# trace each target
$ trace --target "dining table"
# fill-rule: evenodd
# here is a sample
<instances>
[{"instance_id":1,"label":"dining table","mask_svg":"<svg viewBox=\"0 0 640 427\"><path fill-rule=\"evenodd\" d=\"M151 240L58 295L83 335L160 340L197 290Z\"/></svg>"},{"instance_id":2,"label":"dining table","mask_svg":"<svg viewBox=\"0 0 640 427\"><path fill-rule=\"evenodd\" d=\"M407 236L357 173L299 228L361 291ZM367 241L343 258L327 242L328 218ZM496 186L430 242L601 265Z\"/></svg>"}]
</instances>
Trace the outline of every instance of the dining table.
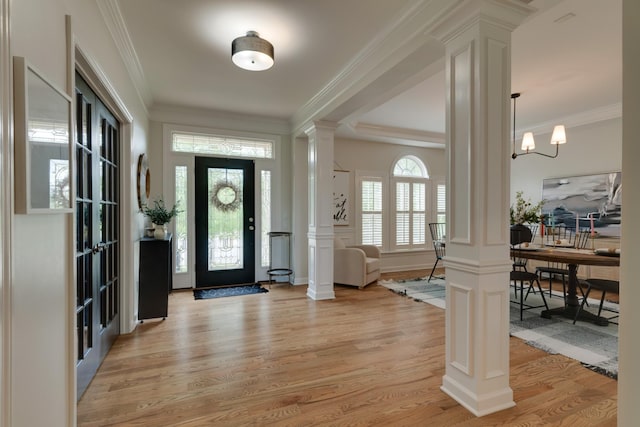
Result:
<instances>
[{"instance_id":1,"label":"dining table","mask_svg":"<svg viewBox=\"0 0 640 427\"><path fill-rule=\"evenodd\" d=\"M517 254L518 257L528 259L562 263L566 264L569 272L567 287L564 306L541 311L541 317L546 318L550 318L554 315L560 315L573 320L576 316L580 305L577 291L579 286L579 280L577 275L578 265L585 265L618 267L620 263L619 253L597 253L593 250L589 249L582 249L540 246L531 245L525 250L518 249ZM601 326L607 326L609 322L607 318L599 316L585 310L579 310L578 320L582 320L589 321Z\"/></svg>"}]
</instances>

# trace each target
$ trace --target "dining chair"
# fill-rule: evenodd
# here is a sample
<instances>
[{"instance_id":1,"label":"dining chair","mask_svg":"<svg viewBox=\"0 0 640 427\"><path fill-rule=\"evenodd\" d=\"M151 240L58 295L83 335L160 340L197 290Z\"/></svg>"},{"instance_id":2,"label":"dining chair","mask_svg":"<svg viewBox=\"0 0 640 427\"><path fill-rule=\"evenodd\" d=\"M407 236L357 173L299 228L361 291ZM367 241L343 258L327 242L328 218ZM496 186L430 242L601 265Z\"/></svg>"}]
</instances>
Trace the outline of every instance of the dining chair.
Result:
<instances>
[{"instance_id":1,"label":"dining chair","mask_svg":"<svg viewBox=\"0 0 640 427\"><path fill-rule=\"evenodd\" d=\"M429 223L429 227L431 235L433 245L436 257L436 259L428 279L428 283L434 276L434 273L439 261L443 259L446 253L446 247L445 243L446 235L446 223ZM444 276L439 276L438 278L444 279Z\"/></svg>"},{"instance_id":2,"label":"dining chair","mask_svg":"<svg viewBox=\"0 0 640 427\"><path fill-rule=\"evenodd\" d=\"M532 243L535 239L538 226L537 224L527 224L529 225L517 226L512 226L512 230L511 234L510 239L511 244L513 245L525 242ZM528 259L524 258L513 260L513 269L520 269L528 272L527 265ZM526 232L526 230L522 227L526 227L530 230L530 234ZM520 233L516 232L519 229L523 231Z\"/></svg>"},{"instance_id":3,"label":"dining chair","mask_svg":"<svg viewBox=\"0 0 640 427\"><path fill-rule=\"evenodd\" d=\"M581 229L575 234L575 228L561 227L557 227L556 232L550 236L546 236L545 245L550 246L558 245L560 241L563 247L569 247L579 249L586 249L590 240L590 230L587 228ZM550 298L554 296L552 292L552 285L554 277L560 276L562 283L563 293L562 291L563 298L566 298L566 281L569 275L568 265L557 262L548 262L546 266L537 267L536 271L540 276L541 280L543 274L547 274L549 281L549 294ZM582 286L578 287L584 299L585 293Z\"/></svg>"},{"instance_id":4,"label":"dining chair","mask_svg":"<svg viewBox=\"0 0 640 427\"><path fill-rule=\"evenodd\" d=\"M521 230L514 230L512 227L511 234L511 239L521 243L511 244L511 254L514 267L510 273L510 283L513 283L515 300L510 301L519 304L520 312L520 320L523 321L523 312L526 310L545 307L548 311L548 307L545 296L540 284L538 274L515 268L516 262L523 259L522 254L524 250L522 244L526 242L528 234ZM525 302L531 290L535 293L535 283L542 299L543 305L532 305ZM526 297L525 294L525 283L528 283Z\"/></svg>"},{"instance_id":5,"label":"dining chair","mask_svg":"<svg viewBox=\"0 0 640 427\"><path fill-rule=\"evenodd\" d=\"M607 293L614 293L619 294L619 281L606 279L593 278L589 278L581 281L581 284L585 284L587 287L586 291L583 296L582 301L576 312L573 322L575 324L579 316L579 314L583 309L591 290L602 291L597 316L600 317L605 299ZM619 313L609 318L608 317L609 322L616 324L618 323L610 320L619 317Z\"/></svg>"},{"instance_id":6,"label":"dining chair","mask_svg":"<svg viewBox=\"0 0 640 427\"><path fill-rule=\"evenodd\" d=\"M579 232L575 235L574 240L574 247L577 249L584 249L588 248L591 236L590 230L589 228L579 229Z\"/></svg>"},{"instance_id":7,"label":"dining chair","mask_svg":"<svg viewBox=\"0 0 640 427\"><path fill-rule=\"evenodd\" d=\"M540 266L536 268L536 272L542 281L544 275L548 275L549 285L549 298L553 297L552 286L554 277L560 276L562 282L563 292L562 294L564 298L566 294L566 280L569 274L568 268L566 264L557 262L547 262L547 266ZM542 241L545 246L553 247L558 245L569 246L573 246L574 242L573 241L575 233L573 229L560 225L562 226L548 227Z\"/></svg>"}]
</instances>

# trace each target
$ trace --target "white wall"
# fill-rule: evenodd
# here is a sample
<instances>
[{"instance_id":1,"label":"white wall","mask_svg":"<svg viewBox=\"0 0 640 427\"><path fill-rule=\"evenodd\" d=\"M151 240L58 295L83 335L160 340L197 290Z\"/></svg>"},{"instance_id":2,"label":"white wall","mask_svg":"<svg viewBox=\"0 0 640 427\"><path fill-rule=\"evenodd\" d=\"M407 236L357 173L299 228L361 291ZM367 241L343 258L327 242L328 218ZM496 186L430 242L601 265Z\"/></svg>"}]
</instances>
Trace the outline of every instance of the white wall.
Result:
<instances>
[{"instance_id":1,"label":"white wall","mask_svg":"<svg viewBox=\"0 0 640 427\"><path fill-rule=\"evenodd\" d=\"M390 177L395 162L401 157L407 155L414 155L423 161L431 178L440 178L446 175L445 149L422 148L383 143L356 140L336 139L334 150L334 168L351 171L350 193L353 197L350 205L349 216L352 220L348 227L334 226L334 232L343 235L355 232L354 228L356 224L355 183L355 176L358 171L377 171ZM357 241L357 235L349 236L352 241Z\"/></svg>"},{"instance_id":2,"label":"white wall","mask_svg":"<svg viewBox=\"0 0 640 427\"><path fill-rule=\"evenodd\" d=\"M616 118L577 127L567 128L567 143L560 146L559 157L552 159L533 154L519 157L511 162L511 201L514 202L516 191L523 191L525 199L530 198L534 203L542 199L542 179L569 176L584 175L616 171L620 171L622 166L622 118ZM536 143L536 150L551 155L554 151L549 141L552 134L535 135Z\"/></svg>"},{"instance_id":3,"label":"white wall","mask_svg":"<svg viewBox=\"0 0 640 427\"><path fill-rule=\"evenodd\" d=\"M263 169L271 171L272 192L271 197L272 208L270 229L276 231L292 231L291 204L292 171L290 167L291 161L291 140L288 134L289 126L287 121L260 117L251 117L243 115L187 108L170 108L159 106L152 109L150 153L149 151L151 178L151 199L162 197L169 203L174 203L173 170L175 164L185 164L193 166L193 155L172 155L170 148L171 142L169 132L173 128L196 132L221 134L238 132L272 136L277 140L273 159L256 159L255 164L256 181ZM195 275L193 271L174 275L174 289L195 286ZM261 247L256 233L256 280L267 280L267 267L261 267ZM186 208L189 213L189 224L193 227L189 232L190 239L189 252L195 252L194 212L195 208L194 200L190 200ZM256 229L260 231L262 225L258 210L261 205L259 199L260 193L256 191ZM193 180L189 182L190 191L193 195L194 187ZM174 226L173 222L169 226L170 230Z\"/></svg>"},{"instance_id":4,"label":"white wall","mask_svg":"<svg viewBox=\"0 0 640 427\"><path fill-rule=\"evenodd\" d=\"M378 171L386 175L390 175L395 161L405 155L414 155L421 159L427 167L430 178L443 178L446 174L445 168L446 164L443 149L412 147L382 143L336 138L334 144L334 169L350 170L350 185L351 201L348 214L351 219L348 226L334 226L334 234L348 242L353 243L358 241L357 230L355 177L359 171ZM417 251L410 253L383 253L382 271L395 271L430 268L435 260L432 249L425 251ZM307 185L306 180L307 160L306 141L303 137L296 142L296 147L294 155L294 174L296 178L293 204L295 209L306 210L307 198L300 195L306 194ZM295 224L298 236L295 242L295 253L296 283L305 283L308 275L307 242L308 224Z\"/></svg>"},{"instance_id":5,"label":"white wall","mask_svg":"<svg viewBox=\"0 0 640 427\"><path fill-rule=\"evenodd\" d=\"M73 342L74 247L71 214L15 215L13 219L13 258L11 291L13 298L7 306L11 313L10 360L11 382L10 426L67 426L75 424L75 354ZM58 87L66 88L68 73L74 72L67 67L67 47L65 35L65 15L71 15L75 41L89 58L98 65L133 118L131 153L124 153L123 158L130 163L121 165L125 173L121 203L125 206L135 206L135 193L128 190L135 187L135 163L137 154L146 150L148 122L144 107L137 97L118 53L94 1L78 0L20 0L11 2L11 28L10 43L11 55L23 56ZM131 227L131 232L124 233L132 239L123 243L121 247L127 259L132 256L134 239L139 236L137 213L132 209L130 217L123 218L123 228ZM133 272L128 268L122 275L123 294L131 294ZM5 403L10 396L2 396Z\"/></svg>"}]
</instances>

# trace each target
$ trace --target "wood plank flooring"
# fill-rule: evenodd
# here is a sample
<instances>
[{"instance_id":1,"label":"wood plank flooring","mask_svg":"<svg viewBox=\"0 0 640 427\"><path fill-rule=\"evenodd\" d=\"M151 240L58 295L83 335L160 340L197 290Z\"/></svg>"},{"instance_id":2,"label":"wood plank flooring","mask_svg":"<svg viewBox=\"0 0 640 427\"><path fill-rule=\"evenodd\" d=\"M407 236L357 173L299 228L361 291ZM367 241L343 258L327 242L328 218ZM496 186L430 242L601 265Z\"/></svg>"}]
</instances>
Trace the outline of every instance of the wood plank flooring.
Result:
<instances>
[{"instance_id":1,"label":"wood plank flooring","mask_svg":"<svg viewBox=\"0 0 640 427\"><path fill-rule=\"evenodd\" d=\"M168 319L145 321L133 333L119 337L78 405L78 426L484 426L512 425L616 426L617 382L584 368L577 362L559 355L550 355L529 346L517 338L511 338L511 385L516 403L514 408L480 418L475 417L440 390L444 369L444 310L399 296L374 283L364 289L336 286L336 300L314 301L306 297L306 286L273 285L269 293L207 300L194 300L191 291L175 291L170 295ZM415 277L425 272L411 272L386 277Z\"/></svg>"}]
</instances>

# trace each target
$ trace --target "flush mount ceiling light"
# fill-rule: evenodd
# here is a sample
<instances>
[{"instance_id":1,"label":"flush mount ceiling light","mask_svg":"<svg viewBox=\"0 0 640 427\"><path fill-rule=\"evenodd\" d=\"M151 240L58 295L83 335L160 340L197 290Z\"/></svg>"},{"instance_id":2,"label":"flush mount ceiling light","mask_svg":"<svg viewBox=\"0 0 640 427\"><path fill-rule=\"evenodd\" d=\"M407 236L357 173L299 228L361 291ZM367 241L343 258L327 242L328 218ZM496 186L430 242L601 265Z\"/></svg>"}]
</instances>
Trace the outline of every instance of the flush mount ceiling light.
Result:
<instances>
[{"instance_id":1,"label":"flush mount ceiling light","mask_svg":"<svg viewBox=\"0 0 640 427\"><path fill-rule=\"evenodd\" d=\"M232 60L234 64L241 68L252 71L259 71L266 70L273 66L274 62L274 49L272 44L268 41L259 37L258 33L254 31L248 31L245 36L234 39L232 43Z\"/></svg>"},{"instance_id":2,"label":"flush mount ceiling light","mask_svg":"<svg viewBox=\"0 0 640 427\"><path fill-rule=\"evenodd\" d=\"M516 114L516 100L520 95L520 93L514 93L510 95L513 102L513 146L512 159L515 159L519 156L530 154L536 154L551 158L556 158L559 153L559 145L567 142L565 129L564 125L558 125L554 127L550 143L556 147L555 154L552 155L534 151L535 147L534 137L532 132L525 132L523 136L521 148L523 152L519 153L516 152L515 124Z\"/></svg>"}]
</instances>

